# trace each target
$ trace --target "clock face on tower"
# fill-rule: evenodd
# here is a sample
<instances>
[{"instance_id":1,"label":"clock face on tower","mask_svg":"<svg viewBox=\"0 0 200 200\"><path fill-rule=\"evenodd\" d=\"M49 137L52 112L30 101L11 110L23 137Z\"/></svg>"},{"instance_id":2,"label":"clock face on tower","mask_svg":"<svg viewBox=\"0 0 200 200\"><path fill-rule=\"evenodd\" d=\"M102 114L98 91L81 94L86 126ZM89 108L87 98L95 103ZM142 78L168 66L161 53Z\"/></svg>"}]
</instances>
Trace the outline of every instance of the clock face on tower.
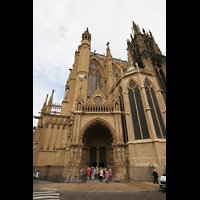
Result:
<instances>
[{"instance_id":1,"label":"clock face on tower","mask_svg":"<svg viewBox=\"0 0 200 200\"><path fill-rule=\"evenodd\" d=\"M84 74L80 74L79 77L80 79L81 77L81 79L85 77L85 75Z\"/></svg>"}]
</instances>

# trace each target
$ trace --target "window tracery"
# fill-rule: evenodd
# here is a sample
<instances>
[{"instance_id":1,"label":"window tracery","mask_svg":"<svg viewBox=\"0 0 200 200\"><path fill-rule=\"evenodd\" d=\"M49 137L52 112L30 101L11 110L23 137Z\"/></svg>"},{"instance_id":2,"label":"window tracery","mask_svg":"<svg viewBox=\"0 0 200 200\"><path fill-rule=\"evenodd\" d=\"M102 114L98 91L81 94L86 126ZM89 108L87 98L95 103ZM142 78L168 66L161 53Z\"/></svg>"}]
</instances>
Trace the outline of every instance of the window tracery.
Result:
<instances>
[{"instance_id":1,"label":"window tracery","mask_svg":"<svg viewBox=\"0 0 200 200\"><path fill-rule=\"evenodd\" d=\"M97 97L94 99L94 103L98 105L102 103L102 98L101 97Z\"/></svg>"},{"instance_id":2,"label":"window tracery","mask_svg":"<svg viewBox=\"0 0 200 200\"><path fill-rule=\"evenodd\" d=\"M98 86L99 88L102 92L102 78L101 73L99 69L99 66L93 63L92 62L89 68L89 76L88 91L88 96L91 96L96 90Z\"/></svg>"},{"instance_id":3,"label":"window tracery","mask_svg":"<svg viewBox=\"0 0 200 200\"><path fill-rule=\"evenodd\" d=\"M166 132L162 116L161 117L161 112L155 94L152 84L146 79L144 85L145 85L145 89L150 109L151 107L151 112L154 125L156 133L158 138L166 138Z\"/></svg>"},{"instance_id":4,"label":"window tracery","mask_svg":"<svg viewBox=\"0 0 200 200\"><path fill-rule=\"evenodd\" d=\"M119 76L116 69L114 68L116 67L112 67L113 81L114 81L116 77L116 81L119 77Z\"/></svg>"},{"instance_id":5,"label":"window tracery","mask_svg":"<svg viewBox=\"0 0 200 200\"><path fill-rule=\"evenodd\" d=\"M135 140L142 139L146 139L150 138L146 118L144 111L142 100L139 87L137 83L132 80L131 80L129 85L128 88L129 89L128 92L129 100L131 111L132 120L135 136Z\"/></svg>"},{"instance_id":6,"label":"window tracery","mask_svg":"<svg viewBox=\"0 0 200 200\"><path fill-rule=\"evenodd\" d=\"M122 112L121 115L122 124L123 136L124 143L127 143L129 141L128 137L127 126L125 114L124 102L123 98L122 89L120 85L119 89L120 97L119 95L120 104L120 108Z\"/></svg>"}]
</instances>

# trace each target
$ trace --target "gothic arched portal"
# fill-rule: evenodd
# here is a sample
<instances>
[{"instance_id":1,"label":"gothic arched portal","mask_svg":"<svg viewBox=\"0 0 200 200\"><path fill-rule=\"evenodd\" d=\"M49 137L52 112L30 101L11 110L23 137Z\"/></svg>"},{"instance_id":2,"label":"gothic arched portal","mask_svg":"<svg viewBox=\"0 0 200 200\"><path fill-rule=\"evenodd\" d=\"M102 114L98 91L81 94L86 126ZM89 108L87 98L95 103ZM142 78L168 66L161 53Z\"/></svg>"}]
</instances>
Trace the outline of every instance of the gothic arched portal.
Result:
<instances>
[{"instance_id":1,"label":"gothic arched portal","mask_svg":"<svg viewBox=\"0 0 200 200\"><path fill-rule=\"evenodd\" d=\"M102 167L106 167L109 165L113 165L114 160L113 155L113 146L112 148L113 139L112 135L110 131L106 125L96 121L96 122L91 124L85 131L83 134L82 141L82 152L81 159L82 165L90 166L97 167L95 166Z\"/></svg>"}]
</instances>

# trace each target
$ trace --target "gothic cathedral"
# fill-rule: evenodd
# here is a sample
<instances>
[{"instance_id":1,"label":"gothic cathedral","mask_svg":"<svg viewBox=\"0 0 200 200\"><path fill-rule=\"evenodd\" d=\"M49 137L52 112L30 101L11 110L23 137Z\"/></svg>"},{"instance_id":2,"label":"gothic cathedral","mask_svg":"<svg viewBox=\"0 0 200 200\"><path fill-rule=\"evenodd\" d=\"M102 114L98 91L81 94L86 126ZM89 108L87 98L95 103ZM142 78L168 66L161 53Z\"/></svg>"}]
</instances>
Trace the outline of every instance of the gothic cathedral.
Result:
<instances>
[{"instance_id":1,"label":"gothic cathedral","mask_svg":"<svg viewBox=\"0 0 200 200\"><path fill-rule=\"evenodd\" d=\"M75 54L75 59L66 84L64 95L62 103L53 103L53 90L47 105L48 93L42 108L40 116L33 116L38 119L38 123L33 132L33 166L34 170L40 170L40 178L59 181L63 181L68 179L70 173L78 174L82 167L96 166L106 167L113 170L113 176L117 179L134 179L138 172L131 170L138 166L148 167L151 163L156 168L158 172L166 165L166 58L161 52L151 32L140 31L139 27L133 20L133 27L134 33L127 41L127 61L114 58L111 53L109 42L107 44L106 55L90 51L91 39L91 35L88 29L82 34L82 39L81 44Z\"/></svg>"}]
</instances>

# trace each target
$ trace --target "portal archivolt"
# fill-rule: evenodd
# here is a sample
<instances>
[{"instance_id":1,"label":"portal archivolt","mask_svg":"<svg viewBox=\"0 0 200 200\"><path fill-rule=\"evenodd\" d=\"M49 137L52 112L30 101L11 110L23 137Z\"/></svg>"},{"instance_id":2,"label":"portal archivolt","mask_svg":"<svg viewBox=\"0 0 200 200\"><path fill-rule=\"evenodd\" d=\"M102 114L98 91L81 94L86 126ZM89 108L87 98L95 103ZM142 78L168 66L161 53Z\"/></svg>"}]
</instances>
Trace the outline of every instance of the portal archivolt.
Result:
<instances>
[{"instance_id":1,"label":"portal archivolt","mask_svg":"<svg viewBox=\"0 0 200 200\"><path fill-rule=\"evenodd\" d=\"M107 125L103 122L99 120L96 120L86 126L88 127L84 129L84 134L83 132L81 140L82 142L82 152L81 159L82 165L97 167L96 166L106 167L109 165L113 165L114 160L113 151L113 145L112 147L113 141L113 136Z\"/></svg>"}]
</instances>

